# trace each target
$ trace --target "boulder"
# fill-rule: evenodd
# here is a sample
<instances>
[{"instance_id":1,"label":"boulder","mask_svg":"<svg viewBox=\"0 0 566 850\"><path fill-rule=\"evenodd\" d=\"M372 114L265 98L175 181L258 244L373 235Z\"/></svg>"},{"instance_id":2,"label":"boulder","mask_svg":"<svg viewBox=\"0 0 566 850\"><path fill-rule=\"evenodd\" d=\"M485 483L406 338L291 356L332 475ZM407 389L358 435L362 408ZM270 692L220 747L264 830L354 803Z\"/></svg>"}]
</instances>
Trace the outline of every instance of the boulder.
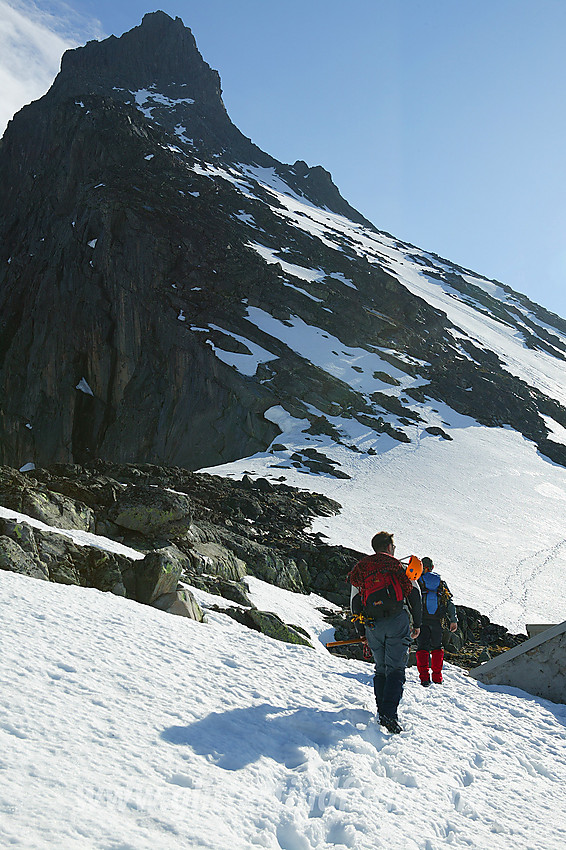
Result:
<instances>
[{"instance_id":1,"label":"boulder","mask_svg":"<svg viewBox=\"0 0 566 850\"><path fill-rule=\"evenodd\" d=\"M9 537L2 535L0 538L0 569L17 573L39 579L48 580L48 576L47 569L31 556L17 543Z\"/></svg>"},{"instance_id":2,"label":"boulder","mask_svg":"<svg viewBox=\"0 0 566 850\"><path fill-rule=\"evenodd\" d=\"M210 606L210 610L216 611L227 615L241 624L272 638L280 641L312 647L311 642L293 626L288 625L277 615L271 612L260 611L255 608L248 609L231 607L227 608L216 606Z\"/></svg>"},{"instance_id":3,"label":"boulder","mask_svg":"<svg viewBox=\"0 0 566 850\"><path fill-rule=\"evenodd\" d=\"M261 611L253 608L246 612L251 619L262 633L277 640L312 647L312 644L298 631L293 627L284 623L282 619L274 613Z\"/></svg>"},{"instance_id":4,"label":"boulder","mask_svg":"<svg viewBox=\"0 0 566 850\"><path fill-rule=\"evenodd\" d=\"M243 582L227 580L219 576L189 574L186 577L187 581L192 585L208 592L209 593L239 604L245 607L252 608L252 603L248 595L247 590Z\"/></svg>"},{"instance_id":5,"label":"boulder","mask_svg":"<svg viewBox=\"0 0 566 850\"><path fill-rule=\"evenodd\" d=\"M217 575L228 581L240 581L247 573L246 564L226 547L214 542L193 544L187 554L190 565L190 570L198 574Z\"/></svg>"},{"instance_id":6,"label":"boulder","mask_svg":"<svg viewBox=\"0 0 566 850\"><path fill-rule=\"evenodd\" d=\"M146 604L151 604L162 595L175 592L177 588L177 584L188 564L188 558L174 544L148 553L142 560L136 561L134 565L135 579L135 597L137 601Z\"/></svg>"},{"instance_id":7,"label":"boulder","mask_svg":"<svg viewBox=\"0 0 566 850\"><path fill-rule=\"evenodd\" d=\"M204 615L198 603L192 593L185 589L185 590L170 592L160 596L152 602L152 606L171 614L182 616L201 622L205 621Z\"/></svg>"},{"instance_id":8,"label":"boulder","mask_svg":"<svg viewBox=\"0 0 566 850\"><path fill-rule=\"evenodd\" d=\"M81 577L87 587L93 587L105 592L111 592L116 595L132 597L134 593L133 570L132 562L122 556L92 547L83 547Z\"/></svg>"},{"instance_id":9,"label":"boulder","mask_svg":"<svg viewBox=\"0 0 566 850\"><path fill-rule=\"evenodd\" d=\"M191 501L185 494L173 492L144 484L128 486L126 490L120 494L108 514L109 519L118 526L151 537L161 536L171 538L184 537L191 526Z\"/></svg>"}]
</instances>

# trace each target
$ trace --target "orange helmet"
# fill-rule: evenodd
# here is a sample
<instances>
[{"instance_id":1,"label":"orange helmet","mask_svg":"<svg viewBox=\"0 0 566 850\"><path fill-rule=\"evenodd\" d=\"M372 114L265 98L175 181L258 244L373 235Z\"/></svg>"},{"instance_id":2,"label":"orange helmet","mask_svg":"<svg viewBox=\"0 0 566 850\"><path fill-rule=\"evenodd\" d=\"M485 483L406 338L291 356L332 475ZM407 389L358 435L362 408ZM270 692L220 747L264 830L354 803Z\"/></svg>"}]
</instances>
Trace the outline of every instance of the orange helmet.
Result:
<instances>
[{"instance_id":1,"label":"orange helmet","mask_svg":"<svg viewBox=\"0 0 566 850\"><path fill-rule=\"evenodd\" d=\"M412 581L417 581L421 576L423 572L423 565L420 559L416 555L411 555L406 570L407 577Z\"/></svg>"}]
</instances>

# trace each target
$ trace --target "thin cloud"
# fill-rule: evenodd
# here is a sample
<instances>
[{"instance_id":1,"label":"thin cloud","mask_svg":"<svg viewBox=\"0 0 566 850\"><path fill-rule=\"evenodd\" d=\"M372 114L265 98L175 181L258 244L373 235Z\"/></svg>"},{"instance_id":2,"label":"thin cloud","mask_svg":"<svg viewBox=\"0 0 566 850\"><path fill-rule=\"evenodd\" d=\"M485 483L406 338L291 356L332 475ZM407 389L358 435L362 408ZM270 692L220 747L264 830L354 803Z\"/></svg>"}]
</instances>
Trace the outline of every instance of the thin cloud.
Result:
<instances>
[{"instance_id":1,"label":"thin cloud","mask_svg":"<svg viewBox=\"0 0 566 850\"><path fill-rule=\"evenodd\" d=\"M7 123L21 107L43 95L48 89L59 70L61 57L64 51L101 35L100 24L96 21L82 17L64 3L57 1L50 4L50 12L40 8L28 0L0 0L0 116L0 134L4 132Z\"/></svg>"}]
</instances>

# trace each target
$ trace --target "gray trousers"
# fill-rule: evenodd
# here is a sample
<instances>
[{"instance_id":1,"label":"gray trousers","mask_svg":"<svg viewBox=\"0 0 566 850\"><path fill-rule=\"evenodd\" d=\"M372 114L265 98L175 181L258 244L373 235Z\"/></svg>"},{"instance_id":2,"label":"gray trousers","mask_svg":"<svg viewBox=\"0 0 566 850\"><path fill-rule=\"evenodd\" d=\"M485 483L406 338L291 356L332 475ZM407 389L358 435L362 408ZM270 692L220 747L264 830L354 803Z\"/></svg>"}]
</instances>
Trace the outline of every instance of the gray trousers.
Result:
<instances>
[{"instance_id":1,"label":"gray trousers","mask_svg":"<svg viewBox=\"0 0 566 850\"><path fill-rule=\"evenodd\" d=\"M366 625L365 629L366 635L375 663L374 689L378 711L380 715L397 719L397 708L402 696L405 679L405 670L408 659L411 640L410 631L410 619L407 611L404 610L394 617L375 620L372 626Z\"/></svg>"}]
</instances>

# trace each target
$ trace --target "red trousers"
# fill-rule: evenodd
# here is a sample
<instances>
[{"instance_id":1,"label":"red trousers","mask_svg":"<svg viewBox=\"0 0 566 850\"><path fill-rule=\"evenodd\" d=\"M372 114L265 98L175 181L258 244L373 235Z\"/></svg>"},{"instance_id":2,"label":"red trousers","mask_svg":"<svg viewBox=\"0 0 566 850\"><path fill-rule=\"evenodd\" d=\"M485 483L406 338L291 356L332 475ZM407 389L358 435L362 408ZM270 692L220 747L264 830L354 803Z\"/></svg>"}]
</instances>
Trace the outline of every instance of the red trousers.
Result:
<instances>
[{"instance_id":1,"label":"red trousers","mask_svg":"<svg viewBox=\"0 0 566 850\"><path fill-rule=\"evenodd\" d=\"M430 682L429 664L432 670L432 682L439 684L443 683L442 671L444 656L444 649L434 649L430 654L428 650L417 650L416 655L417 666L421 682Z\"/></svg>"}]
</instances>

